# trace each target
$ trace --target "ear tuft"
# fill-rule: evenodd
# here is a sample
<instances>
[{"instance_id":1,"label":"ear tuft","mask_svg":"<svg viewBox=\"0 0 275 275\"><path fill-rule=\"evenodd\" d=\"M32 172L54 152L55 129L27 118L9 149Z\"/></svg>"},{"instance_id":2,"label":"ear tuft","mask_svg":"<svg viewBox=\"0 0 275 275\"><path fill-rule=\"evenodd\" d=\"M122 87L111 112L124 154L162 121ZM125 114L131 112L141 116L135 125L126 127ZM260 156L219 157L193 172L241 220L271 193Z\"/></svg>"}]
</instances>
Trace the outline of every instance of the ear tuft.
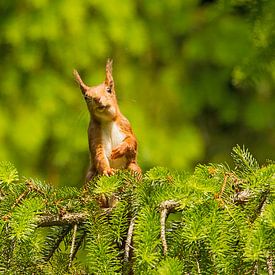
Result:
<instances>
[{"instance_id":1,"label":"ear tuft","mask_svg":"<svg viewBox=\"0 0 275 275\"><path fill-rule=\"evenodd\" d=\"M107 59L106 68L106 74L108 71L111 75L112 73L112 68L113 60L109 58Z\"/></svg>"},{"instance_id":2,"label":"ear tuft","mask_svg":"<svg viewBox=\"0 0 275 275\"><path fill-rule=\"evenodd\" d=\"M83 93L84 93L90 88L85 84L84 83L81 78L78 72L76 72L78 71L74 69L73 72L75 79L79 85Z\"/></svg>"},{"instance_id":3,"label":"ear tuft","mask_svg":"<svg viewBox=\"0 0 275 275\"><path fill-rule=\"evenodd\" d=\"M108 59L106 65L106 77L105 81L106 85L110 86L108 87L113 87L114 83L112 73L112 67L113 61L112 59Z\"/></svg>"}]
</instances>

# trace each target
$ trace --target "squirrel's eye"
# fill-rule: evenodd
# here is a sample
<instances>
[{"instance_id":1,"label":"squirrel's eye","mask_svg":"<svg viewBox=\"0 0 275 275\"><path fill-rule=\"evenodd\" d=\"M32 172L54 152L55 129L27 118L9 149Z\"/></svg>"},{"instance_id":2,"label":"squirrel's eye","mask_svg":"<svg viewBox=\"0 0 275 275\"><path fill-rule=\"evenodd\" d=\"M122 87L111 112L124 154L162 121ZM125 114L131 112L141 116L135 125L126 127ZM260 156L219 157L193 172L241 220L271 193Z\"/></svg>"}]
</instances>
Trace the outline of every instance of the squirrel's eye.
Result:
<instances>
[{"instance_id":1,"label":"squirrel's eye","mask_svg":"<svg viewBox=\"0 0 275 275\"><path fill-rule=\"evenodd\" d=\"M107 87L106 90L108 93L112 93L112 88L111 87Z\"/></svg>"}]
</instances>

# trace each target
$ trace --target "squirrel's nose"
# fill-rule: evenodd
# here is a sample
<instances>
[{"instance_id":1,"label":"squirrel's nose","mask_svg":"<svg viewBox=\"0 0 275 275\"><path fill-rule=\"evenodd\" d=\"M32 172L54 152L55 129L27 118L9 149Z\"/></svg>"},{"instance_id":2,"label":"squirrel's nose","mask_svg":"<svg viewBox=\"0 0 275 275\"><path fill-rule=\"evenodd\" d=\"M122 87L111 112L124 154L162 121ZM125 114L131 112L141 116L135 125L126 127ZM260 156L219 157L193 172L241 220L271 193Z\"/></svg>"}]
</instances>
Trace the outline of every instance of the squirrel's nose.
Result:
<instances>
[{"instance_id":1,"label":"squirrel's nose","mask_svg":"<svg viewBox=\"0 0 275 275\"><path fill-rule=\"evenodd\" d=\"M93 98L94 102L97 104L101 104L102 106L102 99L100 97L96 96L94 97Z\"/></svg>"},{"instance_id":2,"label":"squirrel's nose","mask_svg":"<svg viewBox=\"0 0 275 275\"><path fill-rule=\"evenodd\" d=\"M100 101L100 98L98 97L93 97L93 100L97 103L101 102Z\"/></svg>"}]
</instances>

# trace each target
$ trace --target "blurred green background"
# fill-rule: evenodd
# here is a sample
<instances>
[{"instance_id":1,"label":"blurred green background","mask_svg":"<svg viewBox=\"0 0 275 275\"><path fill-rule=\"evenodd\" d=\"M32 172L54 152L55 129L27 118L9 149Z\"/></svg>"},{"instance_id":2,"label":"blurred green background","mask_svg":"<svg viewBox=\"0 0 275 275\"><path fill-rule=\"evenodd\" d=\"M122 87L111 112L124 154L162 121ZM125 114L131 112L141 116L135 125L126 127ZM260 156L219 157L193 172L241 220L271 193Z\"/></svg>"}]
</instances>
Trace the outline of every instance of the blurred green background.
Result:
<instances>
[{"instance_id":1,"label":"blurred green background","mask_svg":"<svg viewBox=\"0 0 275 275\"><path fill-rule=\"evenodd\" d=\"M230 150L236 144L245 144L259 161L275 158L275 101L274 97L275 79L275 0L243 0L208 1L202 0L110 0L106 1L98 0L13 0L0 1L0 160L9 160L26 176L39 177L54 184L81 185L88 165L87 129L89 118L85 103L72 75L73 68L78 69L86 83L91 86L103 81L106 58L111 57L114 61L113 70L118 98L122 112L129 118L139 141L139 161L144 170L157 165L180 169L192 169L196 163L230 161Z\"/></svg>"}]
</instances>

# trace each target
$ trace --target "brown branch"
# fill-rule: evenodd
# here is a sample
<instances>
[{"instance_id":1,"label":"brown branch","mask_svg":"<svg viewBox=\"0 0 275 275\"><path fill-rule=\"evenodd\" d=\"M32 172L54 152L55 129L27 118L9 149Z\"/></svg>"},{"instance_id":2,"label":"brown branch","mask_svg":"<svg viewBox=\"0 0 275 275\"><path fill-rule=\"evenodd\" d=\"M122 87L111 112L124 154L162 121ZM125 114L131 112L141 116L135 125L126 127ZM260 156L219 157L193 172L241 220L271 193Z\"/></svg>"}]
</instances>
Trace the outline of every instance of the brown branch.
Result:
<instances>
[{"instance_id":1,"label":"brown branch","mask_svg":"<svg viewBox=\"0 0 275 275\"><path fill-rule=\"evenodd\" d=\"M235 190L236 194L235 194L233 199L235 203L242 204L248 202L251 196L251 192L248 189L240 191L238 186L241 180L237 178L235 174L234 173L226 172L224 176L224 179L221 188L220 192L219 192L214 195L215 199L219 202L222 207L223 205L224 207L225 203L222 197L222 196L225 191L226 187L228 183L228 179L232 179L235 185L236 184L238 185L236 186L235 186Z\"/></svg>"},{"instance_id":2,"label":"brown branch","mask_svg":"<svg viewBox=\"0 0 275 275\"><path fill-rule=\"evenodd\" d=\"M168 248L167 245L166 237L165 232L165 224L168 211L168 209L167 208L163 208L161 211L161 216L160 220L161 226L161 237L163 249L163 253L165 257L166 256Z\"/></svg>"},{"instance_id":3,"label":"brown branch","mask_svg":"<svg viewBox=\"0 0 275 275\"><path fill-rule=\"evenodd\" d=\"M260 217L261 216L262 216L265 209L267 203L267 199L270 192L268 191L270 190L268 190L264 192L262 198L258 207L257 211Z\"/></svg>"},{"instance_id":4,"label":"brown branch","mask_svg":"<svg viewBox=\"0 0 275 275\"><path fill-rule=\"evenodd\" d=\"M271 253L267 258L266 262L267 266L268 275L273 275L273 257Z\"/></svg>"},{"instance_id":5,"label":"brown branch","mask_svg":"<svg viewBox=\"0 0 275 275\"><path fill-rule=\"evenodd\" d=\"M76 235L77 229L77 224L75 223L73 227L72 241L71 246L69 258L69 269L72 265L73 258L75 246Z\"/></svg>"},{"instance_id":6,"label":"brown branch","mask_svg":"<svg viewBox=\"0 0 275 275\"><path fill-rule=\"evenodd\" d=\"M28 189L27 189L22 193L20 195L16 200L12 206L11 205L11 210L13 210L24 198L28 195L31 190L29 187Z\"/></svg>"},{"instance_id":7,"label":"brown branch","mask_svg":"<svg viewBox=\"0 0 275 275\"><path fill-rule=\"evenodd\" d=\"M168 248L166 238L166 224L165 226L167 216L170 211L180 205L179 204L179 203L172 200L169 200L162 202L160 206L160 215L161 233L161 238L163 249L163 253L165 257L167 254Z\"/></svg>"},{"instance_id":8,"label":"brown branch","mask_svg":"<svg viewBox=\"0 0 275 275\"><path fill-rule=\"evenodd\" d=\"M31 180L27 181L26 182L27 189L18 196L20 197L16 198L15 202L13 204L10 209L13 210L29 193L30 192L31 192L33 188L33 184ZM11 217L11 212L12 214L11 210L9 213L2 217L2 219L6 221L7 220Z\"/></svg>"},{"instance_id":9,"label":"brown branch","mask_svg":"<svg viewBox=\"0 0 275 275\"><path fill-rule=\"evenodd\" d=\"M237 192L234 197L233 199L235 203L242 204L243 204L249 201L249 200L252 195L251 191L249 189L245 189L245 190Z\"/></svg>"},{"instance_id":10,"label":"brown branch","mask_svg":"<svg viewBox=\"0 0 275 275\"><path fill-rule=\"evenodd\" d=\"M220 200L225 190L227 184L227 180L229 175L226 173L225 175L223 184L221 190L219 194L219 198Z\"/></svg>"},{"instance_id":11,"label":"brown branch","mask_svg":"<svg viewBox=\"0 0 275 275\"><path fill-rule=\"evenodd\" d=\"M133 217L130 222L130 224L128 229L127 238L125 243L125 247L124 260L126 262L130 261L129 260L130 251L132 239L134 227L135 217Z\"/></svg>"},{"instance_id":12,"label":"brown branch","mask_svg":"<svg viewBox=\"0 0 275 275\"><path fill-rule=\"evenodd\" d=\"M199 262L198 253L196 250L195 255L195 259L197 267L197 270L198 274L201 274L201 270Z\"/></svg>"},{"instance_id":13,"label":"brown branch","mask_svg":"<svg viewBox=\"0 0 275 275\"><path fill-rule=\"evenodd\" d=\"M88 214L86 213L67 213L61 216L57 215L52 215L40 216L38 222L38 227L58 226L70 225L75 224L83 223L88 218Z\"/></svg>"},{"instance_id":14,"label":"brown branch","mask_svg":"<svg viewBox=\"0 0 275 275\"><path fill-rule=\"evenodd\" d=\"M258 274L259 268L258 261L255 261L252 268L253 268L252 271L252 275Z\"/></svg>"},{"instance_id":15,"label":"brown branch","mask_svg":"<svg viewBox=\"0 0 275 275\"><path fill-rule=\"evenodd\" d=\"M84 231L80 238L77 240L76 241L75 248L72 255L72 260L74 259L84 239L86 235L86 232Z\"/></svg>"},{"instance_id":16,"label":"brown branch","mask_svg":"<svg viewBox=\"0 0 275 275\"><path fill-rule=\"evenodd\" d=\"M225 190L227 184L227 180L229 175L228 173L225 173L224 179L221 189L219 193L215 194L215 199L219 201L218 202L223 206L224 204L224 200L223 202L222 196Z\"/></svg>"},{"instance_id":17,"label":"brown branch","mask_svg":"<svg viewBox=\"0 0 275 275\"><path fill-rule=\"evenodd\" d=\"M256 210L255 211L253 216L251 220L252 222L253 224L260 215L261 217L265 209L267 202L268 196L270 192L270 190L266 190L262 193L259 204Z\"/></svg>"}]
</instances>

